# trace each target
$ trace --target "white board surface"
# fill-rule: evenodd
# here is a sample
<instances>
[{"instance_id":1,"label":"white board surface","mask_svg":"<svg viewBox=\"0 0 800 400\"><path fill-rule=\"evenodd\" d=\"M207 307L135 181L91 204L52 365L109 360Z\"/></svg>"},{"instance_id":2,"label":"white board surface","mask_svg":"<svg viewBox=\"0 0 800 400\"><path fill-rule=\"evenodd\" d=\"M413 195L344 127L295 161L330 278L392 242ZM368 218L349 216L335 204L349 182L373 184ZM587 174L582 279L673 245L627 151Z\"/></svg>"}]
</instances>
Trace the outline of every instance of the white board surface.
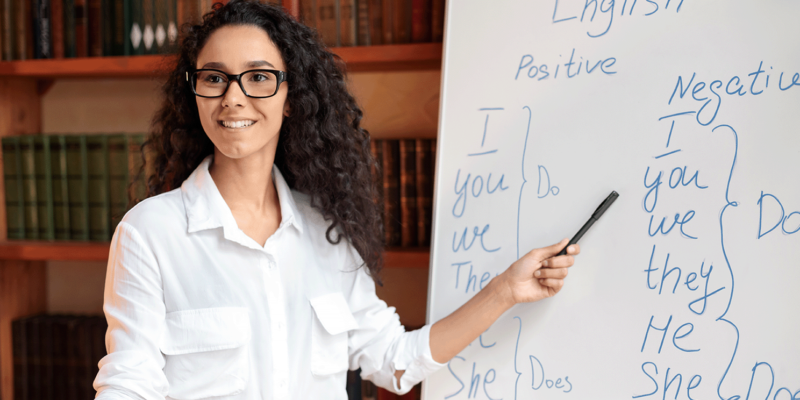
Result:
<instances>
[{"instance_id":1,"label":"white board surface","mask_svg":"<svg viewBox=\"0 0 800 400\"><path fill-rule=\"evenodd\" d=\"M618 200L580 242L582 249L562 291L552 299L514 306L477 340L424 383L424 399L772 399L800 399L800 1L689 0L547 0L449 0L447 6L428 314L429 323L445 318L525 252L572 236L613 189L621 194Z\"/></svg>"}]
</instances>

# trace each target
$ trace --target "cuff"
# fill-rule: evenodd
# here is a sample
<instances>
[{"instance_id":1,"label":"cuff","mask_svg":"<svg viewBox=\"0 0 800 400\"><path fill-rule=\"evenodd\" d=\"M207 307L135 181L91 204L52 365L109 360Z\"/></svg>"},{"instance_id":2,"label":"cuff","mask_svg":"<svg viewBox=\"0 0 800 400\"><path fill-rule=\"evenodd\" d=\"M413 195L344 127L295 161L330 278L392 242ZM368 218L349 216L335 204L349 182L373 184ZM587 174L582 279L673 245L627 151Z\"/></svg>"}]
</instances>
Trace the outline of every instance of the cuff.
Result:
<instances>
[{"instance_id":1,"label":"cuff","mask_svg":"<svg viewBox=\"0 0 800 400\"><path fill-rule=\"evenodd\" d=\"M393 374L392 380L394 391L399 394L404 394L408 392L418 383L441 368L446 365L433 360L430 347L430 325L425 325L420 329L410 332L406 332L405 349L400 351L400 359L394 363L395 370L405 370L399 382Z\"/></svg>"}]
</instances>

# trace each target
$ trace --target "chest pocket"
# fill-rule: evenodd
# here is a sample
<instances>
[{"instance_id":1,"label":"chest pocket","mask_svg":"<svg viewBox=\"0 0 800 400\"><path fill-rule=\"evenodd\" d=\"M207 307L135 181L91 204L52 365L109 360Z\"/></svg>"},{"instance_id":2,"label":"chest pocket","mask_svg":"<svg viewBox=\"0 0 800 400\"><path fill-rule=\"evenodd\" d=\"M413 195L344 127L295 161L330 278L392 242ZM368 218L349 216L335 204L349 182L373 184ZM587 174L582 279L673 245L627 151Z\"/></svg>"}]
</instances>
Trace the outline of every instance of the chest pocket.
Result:
<instances>
[{"instance_id":1,"label":"chest pocket","mask_svg":"<svg viewBox=\"0 0 800 400\"><path fill-rule=\"evenodd\" d=\"M348 338L347 331L357 329L357 324L342 294L337 292L309 299L314 313L312 324L312 347L311 372L315 375L325 375L345 371L348 367Z\"/></svg>"},{"instance_id":2,"label":"chest pocket","mask_svg":"<svg viewBox=\"0 0 800 400\"><path fill-rule=\"evenodd\" d=\"M168 397L173 399L192 400L239 394L245 389L249 375L249 359L248 352L251 330L248 309L238 307L221 307L179 311L166 314L166 324L167 328L162 337L160 349L166 356L166 364L164 370L170 385Z\"/></svg>"}]
</instances>

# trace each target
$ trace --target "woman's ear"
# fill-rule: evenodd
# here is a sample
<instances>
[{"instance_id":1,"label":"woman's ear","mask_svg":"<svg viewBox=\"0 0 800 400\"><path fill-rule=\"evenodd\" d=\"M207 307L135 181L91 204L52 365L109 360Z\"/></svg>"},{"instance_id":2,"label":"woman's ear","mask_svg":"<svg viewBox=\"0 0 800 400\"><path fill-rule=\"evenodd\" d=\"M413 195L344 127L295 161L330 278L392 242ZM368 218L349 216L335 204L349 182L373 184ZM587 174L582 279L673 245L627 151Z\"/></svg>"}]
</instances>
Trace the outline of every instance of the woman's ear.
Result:
<instances>
[{"instance_id":1,"label":"woman's ear","mask_svg":"<svg viewBox=\"0 0 800 400\"><path fill-rule=\"evenodd\" d=\"M287 100L284 105L283 113L284 117L289 117L290 115L290 110L291 112L290 106L288 100Z\"/></svg>"}]
</instances>

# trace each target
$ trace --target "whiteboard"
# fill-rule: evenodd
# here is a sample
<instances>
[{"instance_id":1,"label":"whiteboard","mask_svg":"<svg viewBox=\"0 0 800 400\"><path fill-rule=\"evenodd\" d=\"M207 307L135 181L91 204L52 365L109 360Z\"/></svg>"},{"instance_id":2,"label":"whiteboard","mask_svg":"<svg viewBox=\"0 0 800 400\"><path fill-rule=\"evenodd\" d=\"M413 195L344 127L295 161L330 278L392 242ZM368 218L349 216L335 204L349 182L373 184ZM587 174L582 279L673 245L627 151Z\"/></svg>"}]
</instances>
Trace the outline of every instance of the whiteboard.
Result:
<instances>
[{"instance_id":1,"label":"whiteboard","mask_svg":"<svg viewBox=\"0 0 800 400\"><path fill-rule=\"evenodd\" d=\"M479 338L424 383L424 399L783 399L800 398L800 14L800 1L688 0L547 0L454 0L448 1L436 174L434 231L429 286L428 323L433 323L451 313L525 252L572 236L613 189L621 195L581 241L582 250L560 294L548 300L513 307Z\"/></svg>"}]
</instances>

